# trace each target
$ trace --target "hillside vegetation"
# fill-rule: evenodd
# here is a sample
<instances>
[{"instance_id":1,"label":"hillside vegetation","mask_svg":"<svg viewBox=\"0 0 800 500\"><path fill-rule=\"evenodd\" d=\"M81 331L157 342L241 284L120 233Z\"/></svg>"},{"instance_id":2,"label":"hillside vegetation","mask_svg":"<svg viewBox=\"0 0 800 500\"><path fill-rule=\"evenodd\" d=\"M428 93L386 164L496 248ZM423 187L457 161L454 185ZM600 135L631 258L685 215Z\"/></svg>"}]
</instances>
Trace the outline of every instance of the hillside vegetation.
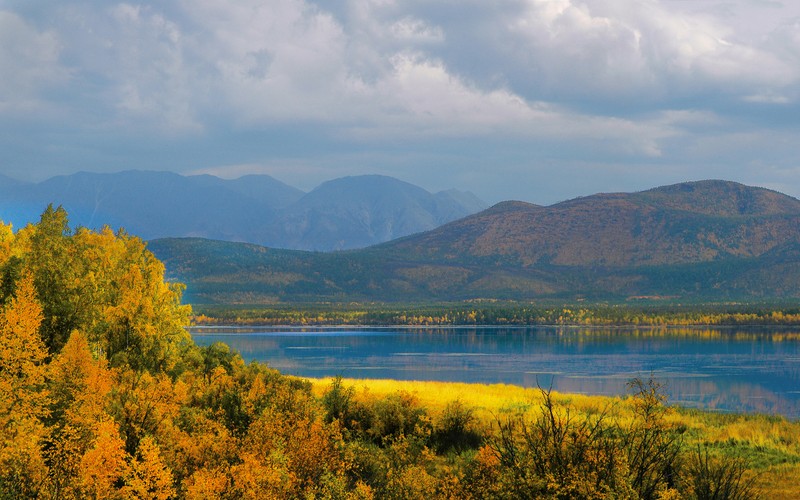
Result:
<instances>
[{"instance_id":1,"label":"hillside vegetation","mask_svg":"<svg viewBox=\"0 0 800 500\"><path fill-rule=\"evenodd\" d=\"M652 299L687 301L743 301L784 299L800 297L800 201L776 192L723 181L707 181L675 185L632 194L601 194L544 207L510 201L427 232L356 251L328 253L296 252L199 239L173 239L150 241L149 248L165 262L170 276L187 283L187 295L195 303L260 304L287 302L453 301L506 299L515 300L553 299L562 301Z\"/></svg>"},{"instance_id":2,"label":"hillside vegetation","mask_svg":"<svg viewBox=\"0 0 800 500\"><path fill-rule=\"evenodd\" d=\"M338 379L318 384L286 376L257 363L248 364L222 344L197 348L184 329L190 309L180 304L181 286L164 282L164 268L138 239L121 232L70 230L64 210L48 208L38 224L13 232L10 226L0 225L0 437L0 498L308 499L433 498L750 498L761 490L774 499L798 494L798 484L758 481L757 472L773 478L796 473L800 457L800 427L779 418L676 415L666 404L657 381L633 380L629 400L574 399L543 390L520 399L513 395L502 407L453 398L456 392L423 401L406 389L369 393Z\"/></svg>"}]
</instances>

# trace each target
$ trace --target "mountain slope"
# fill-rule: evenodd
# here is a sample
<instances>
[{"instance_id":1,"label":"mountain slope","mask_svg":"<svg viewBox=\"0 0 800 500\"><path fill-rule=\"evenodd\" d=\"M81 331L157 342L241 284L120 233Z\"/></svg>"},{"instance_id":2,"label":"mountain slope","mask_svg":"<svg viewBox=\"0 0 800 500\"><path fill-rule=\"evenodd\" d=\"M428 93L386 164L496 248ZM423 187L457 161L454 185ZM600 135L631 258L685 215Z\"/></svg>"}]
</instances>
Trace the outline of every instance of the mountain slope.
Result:
<instances>
[{"instance_id":1,"label":"mountain slope","mask_svg":"<svg viewBox=\"0 0 800 500\"><path fill-rule=\"evenodd\" d=\"M262 240L280 242L280 246L286 248L328 251L364 247L437 227L447 222L466 216L486 207L472 195L456 192L442 192L434 195L414 185L388 177L375 175L342 178L327 182L312 191L281 213Z\"/></svg>"},{"instance_id":2,"label":"mountain slope","mask_svg":"<svg viewBox=\"0 0 800 500\"><path fill-rule=\"evenodd\" d=\"M173 277L188 281L190 296L201 302L251 302L285 300L456 300L482 298L532 299L539 298L622 298L640 296L665 296L693 300L717 300L800 297L800 201L776 192L722 181L708 181L664 187L638 193L602 194L542 207L520 202L504 202L482 212L420 234L360 250L328 254L304 252L289 253L199 240L171 240L150 242L152 250L165 261ZM200 260L214 246L216 258Z\"/></svg>"},{"instance_id":3,"label":"mountain slope","mask_svg":"<svg viewBox=\"0 0 800 500\"><path fill-rule=\"evenodd\" d=\"M429 229L484 208L481 201L466 193L441 193L434 195L415 186L387 177L369 176L348 178L332 181L307 194L266 175L252 175L233 180L224 180L210 175L184 176L167 172L129 171L112 174L80 173L52 178L37 184L23 184L0 178L0 219L18 226L37 220L48 203L65 206L72 224L95 228L105 225L121 227L146 239L169 237L196 237L247 242L277 247L323 250L361 247Z\"/></svg>"},{"instance_id":4,"label":"mountain slope","mask_svg":"<svg viewBox=\"0 0 800 500\"><path fill-rule=\"evenodd\" d=\"M72 225L124 227L128 232L147 238L187 235L236 240L245 240L250 227L266 216L271 216L278 207L269 196L247 196L232 182L210 176L183 176L168 172L126 171L113 174L77 173L72 175L54 177L37 184L29 184L3 192L0 213L3 219L12 221L16 225L37 219L39 214L48 203L64 206L68 211ZM277 197L300 197L300 192L266 176L259 176L262 185L269 185Z\"/></svg>"},{"instance_id":5,"label":"mountain slope","mask_svg":"<svg viewBox=\"0 0 800 500\"><path fill-rule=\"evenodd\" d=\"M466 256L516 264L525 267L547 264L567 266L644 266L704 262L733 257L756 257L787 242L797 240L800 229L800 201L773 191L722 181L703 181L659 188L639 193L600 194L568 201L547 207L538 207L521 203L503 204L419 236L390 244L386 250L422 257L463 260Z\"/></svg>"}]
</instances>

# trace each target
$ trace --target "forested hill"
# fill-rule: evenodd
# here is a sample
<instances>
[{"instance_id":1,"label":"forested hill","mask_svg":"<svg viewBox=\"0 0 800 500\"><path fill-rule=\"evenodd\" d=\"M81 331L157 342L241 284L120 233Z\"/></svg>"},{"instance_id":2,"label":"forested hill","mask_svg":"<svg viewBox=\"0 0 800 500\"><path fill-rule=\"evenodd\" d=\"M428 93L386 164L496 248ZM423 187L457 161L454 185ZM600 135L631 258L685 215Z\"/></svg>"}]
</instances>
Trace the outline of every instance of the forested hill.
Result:
<instances>
[{"instance_id":1,"label":"forested hill","mask_svg":"<svg viewBox=\"0 0 800 500\"><path fill-rule=\"evenodd\" d=\"M71 225L98 229L105 225L124 228L130 233L148 239L166 237L199 237L255 243L280 248L308 249L322 251L363 247L434 228L448 222L482 210L487 206L472 194L453 190L431 193L417 186L388 177L373 175L349 177L328 181L307 194L266 175L251 175L231 180L222 179L209 175L184 176L169 172L127 171L113 174L80 173L55 177L39 183L22 183L0 175L0 220L18 227L37 220L47 204L61 205L69 212Z\"/></svg>"},{"instance_id":2,"label":"forested hill","mask_svg":"<svg viewBox=\"0 0 800 500\"><path fill-rule=\"evenodd\" d=\"M292 252L199 239L178 239L151 241L148 247L165 262L170 275L187 283L187 296L197 302L249 303L308 300L382 300L386 301L555 298L570 299L624 299L638 297L659 297L693 300L783 299L800 296L800 200L772 191L724 181L704 181L663 187L636 193L600 194L543 207L520 202L505 202L472 216L445 225L437 229L362 250L328 254Z\"/></svg>"}]
</instances>

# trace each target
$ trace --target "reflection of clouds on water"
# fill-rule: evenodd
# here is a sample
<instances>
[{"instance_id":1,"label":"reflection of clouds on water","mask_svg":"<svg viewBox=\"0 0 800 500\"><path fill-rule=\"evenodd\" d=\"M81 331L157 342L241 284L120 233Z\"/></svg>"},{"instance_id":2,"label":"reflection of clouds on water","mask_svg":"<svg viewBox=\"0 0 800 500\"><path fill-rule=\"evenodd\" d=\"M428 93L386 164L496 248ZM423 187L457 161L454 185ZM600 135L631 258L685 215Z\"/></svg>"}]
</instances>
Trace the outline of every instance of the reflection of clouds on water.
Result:
<instances>
[{"instance_id":1,"label":"reflection of clouds on water","mask_svg":"<svg viewBox=\"0 0 800 500\"><path fill-rule=\"evenodd\" d=\"M633 377L647 377L652 373L658 380L666 383L673 403L710 409L773 413L800 417L800 334L786 331L717 329L547 328L471 328L334 329L266 329L241 335L229 328L216 333L206 330L194 337L200 345L222 340L241 353L246 361L257 360L290 374L315 377L339 375L358 378L385 378L497 383L550 387L561 392L613 395L627 394L626 383Z\"/></svg>"}]
</instances>

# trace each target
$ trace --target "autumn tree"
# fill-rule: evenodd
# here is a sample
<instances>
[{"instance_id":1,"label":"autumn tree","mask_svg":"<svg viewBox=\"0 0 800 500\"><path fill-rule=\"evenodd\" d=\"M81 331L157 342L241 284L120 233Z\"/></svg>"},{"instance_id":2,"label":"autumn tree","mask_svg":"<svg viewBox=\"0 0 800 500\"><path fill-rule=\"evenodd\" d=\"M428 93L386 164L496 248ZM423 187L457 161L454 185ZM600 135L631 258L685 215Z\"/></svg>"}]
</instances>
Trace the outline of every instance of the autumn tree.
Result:
<instances>
[{"instance_id":1,"label":"autumn tree","mask_svg":"<svg viewBox=\"0 0 800 500\"><path fill-rule=\"evenodd\" d=\"M45 384L45 361L48 353L37 332L42 320L42 309L35 296L33 280L30 275L25 275L16 286L15 296L4 306L0 315L0 496L16 497L33 496L44 482L46 470L40 446L46 435L46 430L41 419L47 415L47 392Z\"/></svg>"},{"instance_id":2,"label":"autumn tree","mask_svg":"<svg viewBox=\"0 0 800 500\"><path fill-rule=\"evenodd\" d=\"M75 330L60 352L48 366L48 385L50 393L50 414L45 420L49 429L49 436L45 449L45 456L49 466L48 493L54 497L77 495L75 480L78 474L81 458L91 447L96 437L95 433L99 422L110 420L107 410L112 383L112 374L104 358L93 356L85 335Z\"/></svg>"},{"instance_id":3,"label":"autumn tree","mask_svg":"<svg viewBox=\"0 0 800 500\"><path fill-rule=\"evenodd\" d=\"M41 337L51 355L58 353L74 330L84 331L91 346L107 358L113 367L125 365L138 370L169 371L177 362L181 348L189 339L184 327L188 322L190 308L181 304L182 285L166 282L164 265L148 251L144 242L121 231L115 233L107 227L97 232L84 228L70 230L66 210L51 205L44 211L38 224L27 226L13 235L7 225L0 229L0 275L3 280L0 292L3 300L12 295L20 275L28 274L33 277L36 293L42 307Z\"/></svg>"}]
</instances>

